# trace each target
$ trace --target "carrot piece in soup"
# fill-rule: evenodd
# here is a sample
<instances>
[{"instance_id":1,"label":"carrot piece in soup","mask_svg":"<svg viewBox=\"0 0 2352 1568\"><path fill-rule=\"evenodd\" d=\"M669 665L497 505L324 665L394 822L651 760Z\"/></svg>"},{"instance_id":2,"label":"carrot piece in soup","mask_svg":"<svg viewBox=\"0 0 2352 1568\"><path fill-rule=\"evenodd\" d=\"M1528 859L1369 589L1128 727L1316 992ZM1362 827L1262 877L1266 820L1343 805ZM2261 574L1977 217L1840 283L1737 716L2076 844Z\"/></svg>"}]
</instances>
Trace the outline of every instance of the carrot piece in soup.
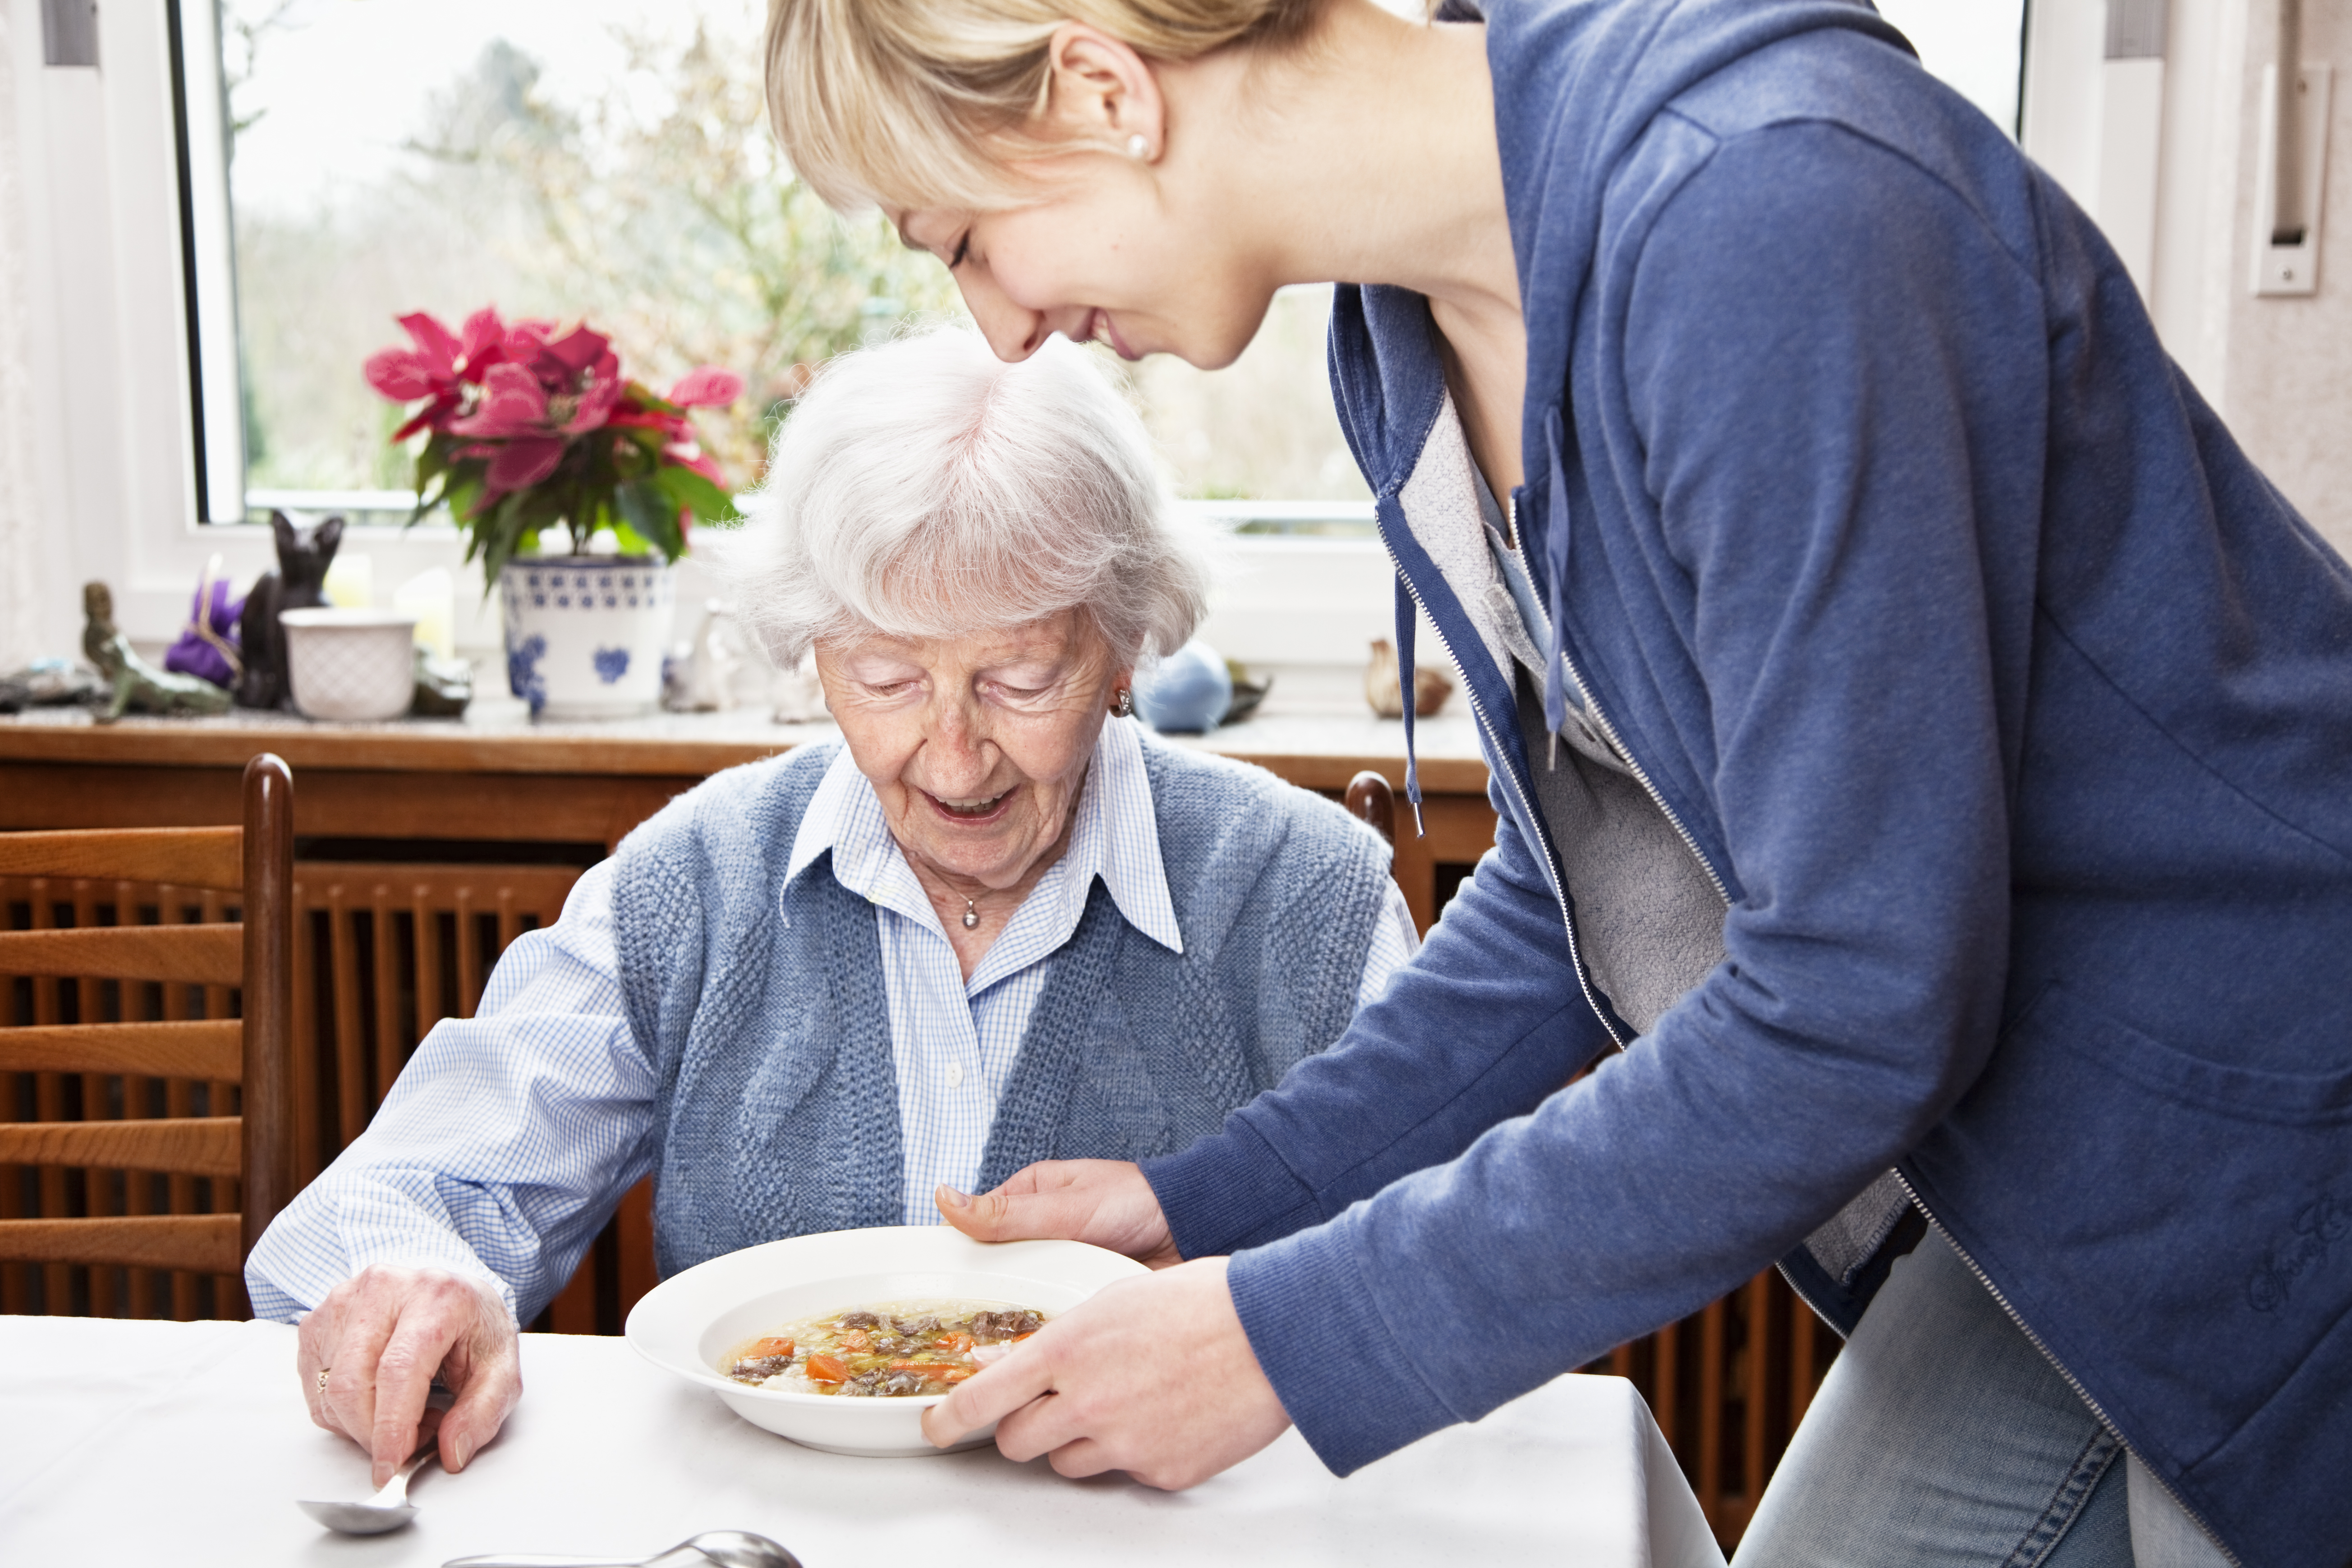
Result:
<instances>
[{"instance_id":1,"label":"carrot piece in soup","mask_svg":"<svg viewBox=\"0 0 2352 1568\"><path fill-rule=\"evenodd\" d=\"M870 1347L870 1335L866 1331L860 1329L843 1330L836 1337L837 1345L845 1350L862 1352Z\"/></svg>"},{"instance_id":2,"label":"carrot piece in soup","mask_svg":"<svg viewBox=\"0 0 2352 1568\"><path fill-rule=\"evenodd\" d=\"M975 1367L953 1363L919 1362L908 1360L896 1360L890 1363L890 1369L895 1372L908 1372L930 1381L960 1382L972 1375L977 1371Z\"/></svg>"},{"instance_id":3,"label":"carrot piece in soup","mask_svg":"<svg viewBox=\"0 0 2352 1568\"><path fill-rule=\"evenodd\" d=\"M831 1383L844 1383L849 1374L841 1362L831 1356L812 1354L805 1363L807 1375L814 1381Z\"/></svg>"},{"instance_id":4,"label":"carrot piece in soup","mask_svg":"<svg viewBox=\"0 0 2352 1568\"><path fill-rule=\"evenodd\" d=\"M761 1358L780 1356L789 1359L794 1352L795 1346L792 1339L781 1337L767 1337L755 1342L744 1353L747 1358Z\"/></svg>"},{"instance_id":5,"label":"carrot piece in soup","mask_svg":"<svg viewBox=\"0 0 2352 1568\"><path fill-rule=\"evenodd\" d=\"M971 1348L972 1341L969 1334L959 1332L943 1333L935 1343L940 1351L961 1353Z\"/></svg>"}]
</instances>

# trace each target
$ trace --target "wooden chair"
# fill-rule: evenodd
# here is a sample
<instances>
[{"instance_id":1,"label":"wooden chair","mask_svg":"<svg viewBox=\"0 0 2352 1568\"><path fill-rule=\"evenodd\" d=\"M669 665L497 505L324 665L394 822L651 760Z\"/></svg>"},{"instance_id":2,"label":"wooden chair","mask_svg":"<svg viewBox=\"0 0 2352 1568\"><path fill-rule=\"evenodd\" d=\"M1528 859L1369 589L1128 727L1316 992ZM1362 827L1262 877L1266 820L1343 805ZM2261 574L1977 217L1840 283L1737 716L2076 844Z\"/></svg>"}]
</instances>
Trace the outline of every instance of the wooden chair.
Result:
<instances>
[{"instance_id":1,"label":"wooden chair","mask_svg":"<svg viewBox=\"0 0 2352 1568\"><path fill-rule=\"evenodd\" d=\"M126 829L0 834L0 877L27 890L37 927L50 927L52 901L98 882L123 887L113 926L91 924L86 912L69 928L0 931L0 975L30 978L34 1022L0 1028L0 1082L11 1074L84 1075L83 1121L63 1120L65 1096L26 1091L0 1105L0 1116L16 1117L38 1099L37 1121L0 1120L0 1166L42 1167L39 1179L19 1187L11 1170L5 1214L20 1214L25 1194L37 1191L39 1217L0 1217L0 1260L49 1265L43 1310L60 1313L67 1264L235 1277L266 1226L293 1195L291 781L286 763L266 752L250 760L243 776L243 827ZM115 1172L197 1178L214 1178L215 1194L237 1178L242 1189L231 1213L142 1213L155 1204L100 1202ZM242 903L239 922L137 924L131 883L220 890ZM238 1086L239 1114L145 1116L147 1079L198 1080ZM241 990L241 1016L185 1019L138 1020L133 997L150 994L149 981L184 999L191 986ZM83 1022L55 1023L66 978L78 981ZM121 1021L99 1020L106 981L119 990ZM0 1024L15 1024L28 991L14 981ZM75 1202L58 1166L87 1172ZM150 1191L156 1184L125 1174L123 1191ZM71 1079L35 1078L47 1087Z\"/></svg>"},{"instance_id":2,"label":"wooden chair","mask_svg":"<svg viewBox=\"0 0 2352 1568\"><path fill-rule=\"evenodd\" d=\"M1343 803L1349 812L1370 825L1392 845L1395 841L1395 807L1393 788L1384 775L1374 770L1364 770L1354 775L1344 791Z\"/></svg>"}]
</instances>

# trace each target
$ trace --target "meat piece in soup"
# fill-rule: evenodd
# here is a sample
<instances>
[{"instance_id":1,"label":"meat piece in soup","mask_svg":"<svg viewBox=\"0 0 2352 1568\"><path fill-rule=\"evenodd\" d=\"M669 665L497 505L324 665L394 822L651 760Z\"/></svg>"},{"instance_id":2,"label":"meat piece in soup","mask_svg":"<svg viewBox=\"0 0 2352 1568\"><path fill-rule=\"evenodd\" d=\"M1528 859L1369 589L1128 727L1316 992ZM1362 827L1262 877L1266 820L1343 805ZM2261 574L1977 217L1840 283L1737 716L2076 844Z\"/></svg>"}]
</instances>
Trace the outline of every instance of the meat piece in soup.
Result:
<instances>
[{"instance_id":1,"label":"meat piece in soup","mask_svg":"<svg viewBox=\"0 0 2352 1568\"><path fill-rule=\"evenodd\" d=\"M845 1310L799 1321L738 1346L721 1365L727 1375L740 1382L778 1389L852 1397L894 1397L943 1394L1041 1328L1046 1318L1040 1311L1001 1303L922 1300Z\"/></svg>"}]
</instances>

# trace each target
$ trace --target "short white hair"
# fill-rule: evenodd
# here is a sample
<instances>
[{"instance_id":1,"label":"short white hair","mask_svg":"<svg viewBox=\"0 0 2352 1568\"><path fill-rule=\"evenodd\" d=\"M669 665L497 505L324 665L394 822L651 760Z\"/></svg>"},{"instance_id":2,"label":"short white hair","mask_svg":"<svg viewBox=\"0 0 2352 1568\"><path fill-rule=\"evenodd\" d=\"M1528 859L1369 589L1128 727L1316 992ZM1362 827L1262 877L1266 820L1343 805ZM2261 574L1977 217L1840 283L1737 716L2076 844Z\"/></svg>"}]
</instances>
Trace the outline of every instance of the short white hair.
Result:
<instances>
[{"instance_id":1,"label":"short white hair","mask_svg":"<svg viewBox=\"0 0 2352 1568\"><path fill-rule=\"evenodd\" d=\"M775 437L767 478L745 500L746 524L723 550L742 620L781 668L793 668L814 641L851 641L874 634L944 639L1082 611L1122 664L1169 654L1185 644L1205 612L1216 538L1208 524L1179 516L1170 503L1151 442L1139 418L1083 350L1056 336L1024 362L1006 364L972 331L940 328L832 360L801 395Z\"/></svg>"}]
</instances>

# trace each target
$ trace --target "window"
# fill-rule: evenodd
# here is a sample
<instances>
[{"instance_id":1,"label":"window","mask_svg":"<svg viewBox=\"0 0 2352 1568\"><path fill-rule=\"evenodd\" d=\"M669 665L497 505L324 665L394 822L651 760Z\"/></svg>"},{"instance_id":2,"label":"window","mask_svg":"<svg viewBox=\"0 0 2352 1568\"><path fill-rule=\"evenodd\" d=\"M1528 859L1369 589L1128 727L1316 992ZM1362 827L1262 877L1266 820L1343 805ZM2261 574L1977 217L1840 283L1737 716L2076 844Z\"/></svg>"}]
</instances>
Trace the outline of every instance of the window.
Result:
<instances>
[{"instance_id":1,"label":"window","mask_svg":"<svg viewBox=\"0 0 2352 1568\"><path fill-rule=\"evenodd\" d=\"M1993 121L2016 136L2019 125L2026 0L1875 0L1877 10L1909 38L1926 68L1971 100Z\"/></svg>"},{"instance_id":2,"label":"window","mask_svg":"<svg viewBox=\"0 0 2352 1568\"><path fill-rule=\"evenodd\" d=\"M167 5L179 122L186 315L201 521L236 522L277 505L351 513L384 577L456 558L446 531L393 532L409 510L405 456L386 443L397 416L360 377L366 354L398 339L393 317L421 307L452 321L492 301L508 313L584 318L614 334L631 369L654 383L703 360L745 372L753 392L713 437L730 473L751 479L774 410L812 363L910 317L959 309L942 268L902 251L877 218L839 221L789 179L766 132L759 81L761 0L178 0ZM1207 633L1236 658L1351 665L1389 618L1388 563L1370 532L1370 506L1332 413L1322 362L1328 288L1285 289L1242 361L1213 375L1160 358L1127 373L1186 495L1227 514L1245 531L1294 537L1241 541L1242 573ZM2022 0L1885 0L1936 69L2005 124L2014 125ZM159 626L178 615L206 544L159 523L136 575L138 614ZM267 543L241 529L216 531L241 575L259 568ZM461 641L495 641L461 602ZM118 29L152 27L134 12L115 13Z\"/></svg>"},{"instance_id":3,"label":"window","mask_svg":"<svg viewBox=\"0 0 2352 1568\"><path fill-rule=\"evenodd\" d=\"M192 90L190 141L193 211L229 211L221 233L197 236L208 517L226 521L278 505L338 507L389 521L404 514L408 454L387 444L401 415L360 379L365 356L400 337L394 317L422 308L455 325L475 307L494 302L509 317L584 318L614 336L629 369L656 385L702 362L745 373L749 394L736 410L704 421L723 468L748 483L779 409L823 359L908 320L961 314L950 280L934 260L905 252L877 214L839 220L783 168L764 123L758 0L220 0L216 38L205 5L187 5L189 60L220 60L216 110ZM1128 373L1187 495L1211 500L1306 501L1366 498L1333 416L1321 364L1328 289L1286 289L1243 363L1214 378L1167 362ZM1286 506L1253 524L1309 531L1366 527L1364 508ZM201 189L202 170L226 165L225 189Z\"/></svg>"}]
</instances>

